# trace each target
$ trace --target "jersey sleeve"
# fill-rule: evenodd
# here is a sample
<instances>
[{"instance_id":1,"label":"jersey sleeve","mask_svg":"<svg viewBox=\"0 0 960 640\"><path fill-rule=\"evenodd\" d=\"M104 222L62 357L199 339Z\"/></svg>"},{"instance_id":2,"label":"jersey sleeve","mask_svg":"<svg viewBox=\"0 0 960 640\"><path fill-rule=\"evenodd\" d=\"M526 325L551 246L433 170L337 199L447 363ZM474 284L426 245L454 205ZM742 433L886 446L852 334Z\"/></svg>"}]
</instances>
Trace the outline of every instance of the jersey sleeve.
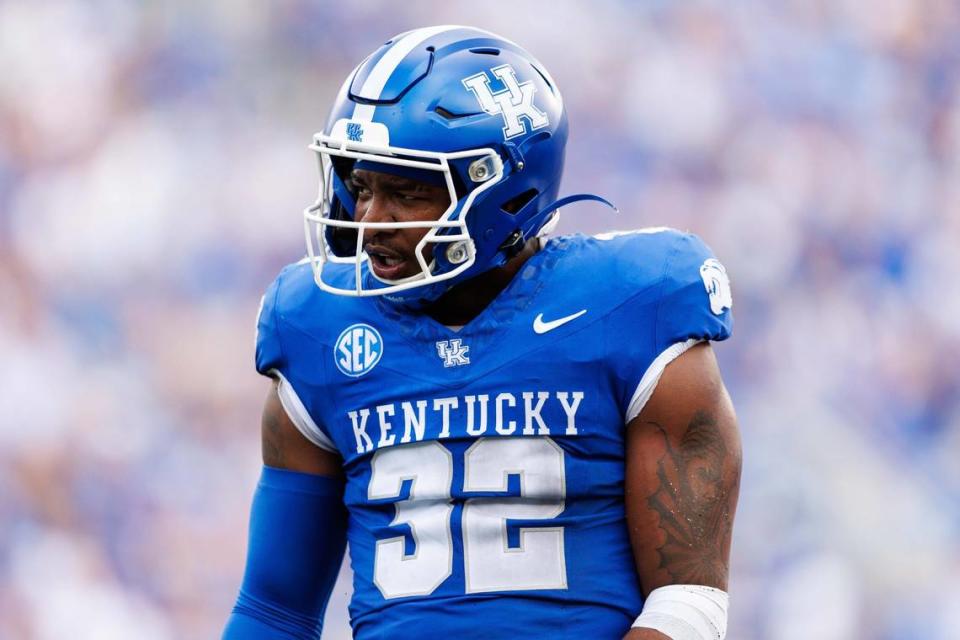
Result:
<instances>
[{"instance_id":1,"label":"jersey sleeve","mask_svg":"<svg viewBox=\"0 0 960 640\"><path fill-rule=\"evenodd\" d=\"M280 287L280 276L271 283L261 300L257 320L256 332L255 366L258 372L265 376L274 377L274 372L286 366L277 325L276 308Z\"/></svg>"},{"instance_id":2,"label":"jersey sleeve","mask_svg":"<svg viewBox=\"0 0 960 640\"><path fill-rule=\"evenodd\" d=\"M283 326L283 315L280 310L283 301L281 288L284 276L283 271L268 288L261 301L257 324L257 332L255 354L255 365L258 373L278 380L278 396L285 411L298 430L311 442L322 449L336 453L338 450L327 432L314 420L309 410L297 390L300 385L295 366L285 349Z\"/></svg>"},{"instance_id":3,"label":"jersey sleeve","mask_svg":"<svg viewBox=\"0 0 960 640\"><path fill-rule=\"evenodd\" d=\"M728 277L722 264L702 240L693 234L674 232L672 246L666 254L655 305L653 339L650 359L630 399L625 416L627 423L638 415L651 396L666 366L695 344L704 341L721 341L730 337L732 330L732 296Z\"/></svg>"},{"instance_id":4,"label":"jersey sleeve","mask_svg":"<svg viewBox=\"0 0 960 640\"><path fill-rule=\"evenodd\" d=\"M655 347L658 353L675 344L691 340L702 341L707 340L720 341L729 338L732 330L732 296L729 281L724 267L700 238L691 234L677 234L675 246L668 256L662 280L655 323Z\"/></svg>"}]
</instances>

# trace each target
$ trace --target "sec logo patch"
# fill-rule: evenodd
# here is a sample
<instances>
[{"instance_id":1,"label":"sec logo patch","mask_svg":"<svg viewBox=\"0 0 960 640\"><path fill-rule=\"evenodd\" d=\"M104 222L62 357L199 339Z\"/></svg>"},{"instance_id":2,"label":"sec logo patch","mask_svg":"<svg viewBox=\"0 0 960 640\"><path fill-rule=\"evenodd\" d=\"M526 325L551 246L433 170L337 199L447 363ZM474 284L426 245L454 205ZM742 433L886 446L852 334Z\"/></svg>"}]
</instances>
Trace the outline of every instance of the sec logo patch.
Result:
<instances>
[{"instance_id":1,"label":"sec logo patch","mask_svg":"<svg viewBox=\"0 0 960 640\"><path fill-rule=\"evenodd\" d=\"M340 334L335 347L334 354L336 365L341 372L350 377L358 377L364 375L374 368L381 358L383 353L383 341L381 336L375 328L366 324L358 323L348 327Z\"/></svg>"}]
</instances>

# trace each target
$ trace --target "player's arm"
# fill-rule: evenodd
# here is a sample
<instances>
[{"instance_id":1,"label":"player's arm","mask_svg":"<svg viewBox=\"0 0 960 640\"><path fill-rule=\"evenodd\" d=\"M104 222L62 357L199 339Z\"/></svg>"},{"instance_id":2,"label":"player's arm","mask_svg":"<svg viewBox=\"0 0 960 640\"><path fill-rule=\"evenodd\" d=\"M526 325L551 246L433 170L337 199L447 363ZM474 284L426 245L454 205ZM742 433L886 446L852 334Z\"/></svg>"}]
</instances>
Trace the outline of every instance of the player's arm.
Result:
<instances>
[{"instance_id":1,"label":"player's arm","mask_svg":"<svg viewBox=\"0 0 960 640\"><path fill-rule=\"evenodd\" d=\"M246 566L239 597L223 633L224 640L297 640L319 638L325 609L340 567L345 547L346 515L342 497L343 475L339 456L319 448L304 437L292 422L281 404L275 379L266 401L262 418L262 452L264 467L252 504Z\"/></svg>"},{"instance_id":2,"label":"player's arm","mask_svg":"<svg viewBox=\"0 0 960 640\"><path fill-rule=\"evenodd\" d=\"M262 458L265 466L333 478L342 481L343 476L341 456L320 448L307 440L292 422L281 402L279 395L279 380L273 379L264 407L261 422L261 440Z\"/></svg>"},{"instance_id":3,"label":"player's arm","mask_svg":"<svg viewBox=\"0 0 960 640\"><path fill-rule=\"evenodd\" d=\"M679 640L723 637L726 625L726 596L732 528L738 496L741 465L741 448L735 414L710 344L702 342L684 353L666 367L650 400L627 427L626 482L626 514L635 563L647 601L638 624L625 636L631 640ZM659 631L642 626L644 620L657 622ZM697 585L692 590L670 585Z\"/></svg>"}]
</instances>

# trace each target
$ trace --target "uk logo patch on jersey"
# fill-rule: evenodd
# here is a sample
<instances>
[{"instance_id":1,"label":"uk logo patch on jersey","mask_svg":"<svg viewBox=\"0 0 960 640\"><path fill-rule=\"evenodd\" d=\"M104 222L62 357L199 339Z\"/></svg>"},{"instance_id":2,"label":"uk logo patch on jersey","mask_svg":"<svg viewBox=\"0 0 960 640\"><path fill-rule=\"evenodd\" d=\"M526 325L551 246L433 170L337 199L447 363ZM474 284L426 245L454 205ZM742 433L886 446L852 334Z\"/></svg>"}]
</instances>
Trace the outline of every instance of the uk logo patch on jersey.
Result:
<instances>
[{"instance_id":1,"label":"uk logo patch on jersey","mask_svg":"<svg viewBox=\"0 0 960 640\"><path fill-rule=\"evenodd\" d=\"M729 279L724 267L716 258L709 258L703 262L700 268L700 274L709 297L711 310L716 315L721 315L725 309L732 309L732 294Z\"/></svg>"},{"instance_id":2,"label":"uk logo patch on jersey","mask_svg":"<svg viewBox=\"0 0 960 640\"><path fill-rule=\"evenodd\" d=\"M445 368L470 364L470 360L467 354L470 348L469 346L464 346L461 339L452 339L435 342L438 355L444 362Z\"/></svg>"},{"instance_id":3,"label":"uk logo patch on jersey","mask_svg":"<svg viewBox=\"0 0 960 640\"><path fill-rule=\"evenodd\" d=\"M533 130L547 126L549 122L548 116L534 105L533 100L537 88L532 81L519 83L512 65L506 64L491 69L491 73L504 84L505 90L493 92L486 72L479 73L462 80L464 87L473 93L485 113L492 115L502 115L505 125L503 129L504 138L509 139L527 133L527 125L520 117L526 118Z\"/></svg>"}]
</instances>

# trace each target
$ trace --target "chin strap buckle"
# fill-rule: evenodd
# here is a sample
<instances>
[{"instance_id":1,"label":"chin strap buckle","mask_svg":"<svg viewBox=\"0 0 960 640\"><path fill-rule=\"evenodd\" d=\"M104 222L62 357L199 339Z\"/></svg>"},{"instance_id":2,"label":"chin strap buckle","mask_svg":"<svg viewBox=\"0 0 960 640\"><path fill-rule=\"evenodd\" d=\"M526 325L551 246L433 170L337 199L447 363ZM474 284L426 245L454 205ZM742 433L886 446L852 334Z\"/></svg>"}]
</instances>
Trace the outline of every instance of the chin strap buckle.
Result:
<instances>
[{"instance_id":1,"label":"chin strap buckle","mask_svg":"<svg viewBox=\"0 0 960 640\"><path fill-rule=\"evenodd\" d=\"M521 229L517 229L511 233L505 241L500 245L499 250L503 252L508 260L520 252L523 248L525 244L525 240Z\"/></svg>"}]
</instances>

